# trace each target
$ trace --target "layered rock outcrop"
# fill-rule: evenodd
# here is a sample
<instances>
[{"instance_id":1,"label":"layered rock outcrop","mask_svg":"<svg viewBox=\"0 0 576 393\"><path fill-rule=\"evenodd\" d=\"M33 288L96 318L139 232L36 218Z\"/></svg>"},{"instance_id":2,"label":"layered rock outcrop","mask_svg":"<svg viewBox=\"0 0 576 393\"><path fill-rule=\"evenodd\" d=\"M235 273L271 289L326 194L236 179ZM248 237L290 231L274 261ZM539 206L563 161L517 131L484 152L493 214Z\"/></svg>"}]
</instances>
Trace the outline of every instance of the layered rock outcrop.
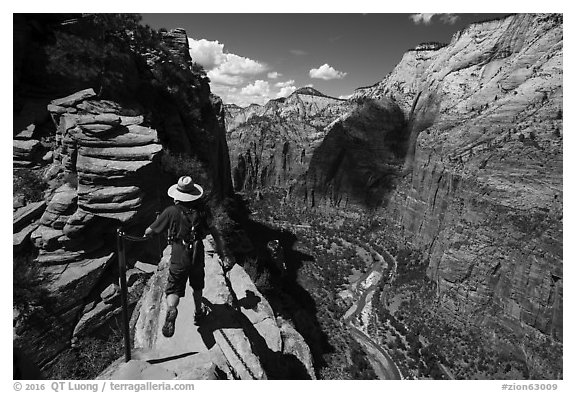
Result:
<instances>
[{"instance_id":1,"label":"layered rock outcrop","mask_svg":"<svg viewBox=\"0 0 576 393\"><path fill-rule=\"evenodd\" d=\"M22 237L28 236L38 254L35 262L43 279L43 285L55 302L50 311L51 316L57 318L66 329L73 327L72 340L96 329L119 312L119 302L97 302L91 306L90 295L105 277L105 272L114 259L114 231L121 225L134 222L137 215L151 219L156 201L147 197L146 177L159 172L153 158L162 150L156 130L143 126L143 116L129 117L119 115L119 105L114 102L96 99L94 91L90 89L51 102L48 108L56 124L56 143L53 152L54 161L44 172L54 186L48 190L46 200L35 204L43 207L43 213L33 214L40 208L31 208L15 217L15 231L22 232L23 220L29 222ZM68 344L62 340L56 347L43 333L31 340L26 333L21 336L41 350L35 360L42 366ZM137 302L139 283L132 286L132 303Z\"/></svg>"},{"instance_id":2,"label":"layered rock outcrop","mask_svg":"<svg viewBox=\"0 0 576 393\"><path fill-rule=\"evenodd\" d=\"M14 251L24 252L22 259L16 258L14 268L21 274L33 274L38 286L33 305L26 304L27 299L20 299L15 314L15 344L31 355L34 362L44 369L48 369L60 352L100 327L120 312L118 299L111 291L117 284L115 231L120 226L138 233L155 218L155 214L167 203L165 189L181 175L165 165L160 157L175 157L186 172L193 169L182 165L193 162L210 197L217 201L231 192L230 168L226 144L222 104L219 98L211 95L208 81L202 70L195 67L189 55L186 32L181 29L159 34L123 22L120 31L110 32L119 17L112 15L80 16L62 24L63 15L55 18L30 15L15 18L17 37L22 46L15 69L18 74L14 89L15 99L14 159L24 166L38 166L47 185L43 201L18 208L14 216ZM149 273L136 267L129 271L129 303L133 305L137 302ZM142 254L153 252L145 247L128 258L129 267L144 265L136 260ZM91 26L114 36L103 44ZM99 69L99 56L106 56L106 68ZM48 40L39 39L34 29L41 29ZM106 51L97 51L99 44L108 45ZM35 60L34 67L27 66L26 59ZM75 62L72 71L67 61Z\"/></svg>"}]
</instances>

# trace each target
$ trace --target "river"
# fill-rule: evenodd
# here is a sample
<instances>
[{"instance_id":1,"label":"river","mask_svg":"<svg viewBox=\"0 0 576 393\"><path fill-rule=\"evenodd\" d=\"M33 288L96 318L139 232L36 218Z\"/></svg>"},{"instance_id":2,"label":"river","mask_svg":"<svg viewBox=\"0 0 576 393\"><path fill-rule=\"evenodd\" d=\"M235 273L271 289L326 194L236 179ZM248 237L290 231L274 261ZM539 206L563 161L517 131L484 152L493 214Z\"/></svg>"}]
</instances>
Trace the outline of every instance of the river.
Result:
<instances>
[{"instance_id":1,"label":"river","mask_svg":"<svg viewBox=\"0 0 576 393\"><path fill-rule=\"evenodd\" d=\"M403 379L401 372L392 359L385 348L376 343L368 334L352 323L359 317L363 322L363 326L367 327L371 312L371 301L384 270L389 265L384 257L368 246L371 255L373 255L376 261L372 265L351 287L356 287L356 291L361 293L358 299L350 308L342 318L348 327L353 337L364 349L368 355L368 359L379 379L388 380L398 380ZM396 269L396 261L390 254L385 251L389 261L392 265L388 277L389 283L395 279Z\"/></svg>"}]
</instances>

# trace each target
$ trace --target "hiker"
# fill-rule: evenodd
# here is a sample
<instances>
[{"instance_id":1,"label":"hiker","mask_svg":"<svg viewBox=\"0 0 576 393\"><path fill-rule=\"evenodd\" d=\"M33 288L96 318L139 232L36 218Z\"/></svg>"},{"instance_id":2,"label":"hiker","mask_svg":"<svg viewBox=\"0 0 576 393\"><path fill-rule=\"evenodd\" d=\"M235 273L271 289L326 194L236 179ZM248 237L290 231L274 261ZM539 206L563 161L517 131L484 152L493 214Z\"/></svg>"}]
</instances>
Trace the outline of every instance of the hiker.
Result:
<instances>
[{"instance_id":1,"label":"hiker","mask_svg":"<svg viewBox=\"0 0 576 393\"><path fill-rule=\"evenodd\" d=\"M168 241L172 246L167 286L165 291L166 295L167 309L165 323L162 330L163 335L167 337L173 337L178 310L179 299L185 295L185 286L188 279L193 291L195 310L194 322L197 326L206 315L206 310L202 304L202 291L204 287L204 247L202 241L208 233L208 213L202 199L204 192L201 186L194 183L190 176L183 176L179 178L178 183L171 186L167 191L168 195L174 199L174 205L167 207L145 231L144 236L148 237L168 230Z\"/></svg>"}]
</instances>

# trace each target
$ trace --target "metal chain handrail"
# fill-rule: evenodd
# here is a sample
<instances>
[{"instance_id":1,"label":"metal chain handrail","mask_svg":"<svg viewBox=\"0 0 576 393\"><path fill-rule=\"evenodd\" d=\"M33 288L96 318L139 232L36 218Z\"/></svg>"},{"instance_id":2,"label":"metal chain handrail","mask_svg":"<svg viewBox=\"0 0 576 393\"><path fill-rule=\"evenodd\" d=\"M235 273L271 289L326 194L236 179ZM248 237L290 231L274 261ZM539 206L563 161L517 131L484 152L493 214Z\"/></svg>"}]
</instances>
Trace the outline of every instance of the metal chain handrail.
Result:
<instances>
[{"instance_id":1,"label":"metal chain handrail","mask_svg":"<svg viewBox=\"0 0 576 393\"><path fill-rule=\"evenodd\" d=\"M124 343L125 351L125 361L128 362L131 358L131 347L129 326L128 305L128 298L126 276L126 269L125 246L124 241L126 240L140 242L147 241L149 237L141 237L128 235L123 232L122 228L117 228L117 235L118 261L120 283L123 326Z\"/></svg>"},{"instance_id":2,"label":"metal chain handrail","mask_svg":"<svg viewBox=\"0 0 576 393\"><path fill-rule=\"evenodd\" d=\"M145 236L139 237L141 236L136 236L128 235L124 233L122 233L122 237L125 239L132 241L141 242L151 239L150 237Z\"/></svg>"},{"instance_id":3,"label":"metal chain handrail","mask_svg":"<svg viewBox=\"0 0 576 393\"><path fill-rule=\"evenodd\" d=\"M248 372L251 377L255 380L257 380L257 378L252 371L245 362L236 349L222 328L217 329L220 331L225 340L228 344L232 350L233 352L240 361L241 363Z\"/></svg>"}]
</instances>

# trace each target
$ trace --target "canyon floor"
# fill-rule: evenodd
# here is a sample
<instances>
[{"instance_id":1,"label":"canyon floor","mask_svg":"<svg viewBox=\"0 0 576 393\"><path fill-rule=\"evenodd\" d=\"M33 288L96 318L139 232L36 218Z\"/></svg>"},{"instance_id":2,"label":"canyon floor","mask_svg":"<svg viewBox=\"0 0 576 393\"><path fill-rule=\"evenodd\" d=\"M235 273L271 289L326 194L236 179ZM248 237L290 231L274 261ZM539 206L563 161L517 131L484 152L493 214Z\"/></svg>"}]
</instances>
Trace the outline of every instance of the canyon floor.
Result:
<instances>
[{"instance_id":1,"label":"canyon floor","mask_svg":"<svg viewBox=\"0 0 576 393\"><path fill-rule=\"evenodd\" d=\"M474 327L457 324L445 317L435 294L435 285L426 276L427 260L421 251L398 242L398 238L387 225L385 218L360 212L323 209L312 210L283 200L273 192L263 194L263 200L251 203L252 219L264 225L291 233L297 239L291 250L305 256L298 261L297 282L313 298L320 328L327 337L327 344L321 348L310 346L320 365L318 372L321 379L361 378L374 379L531 379L542 377L546 371L513 346L514 339L503 332L498 343ZM544 355L550 362L549 367L561 370L560 366L562 348L549 342ZM255 200L252 195L246 194L245 199Z\"/></svg>"}]
</instances>

